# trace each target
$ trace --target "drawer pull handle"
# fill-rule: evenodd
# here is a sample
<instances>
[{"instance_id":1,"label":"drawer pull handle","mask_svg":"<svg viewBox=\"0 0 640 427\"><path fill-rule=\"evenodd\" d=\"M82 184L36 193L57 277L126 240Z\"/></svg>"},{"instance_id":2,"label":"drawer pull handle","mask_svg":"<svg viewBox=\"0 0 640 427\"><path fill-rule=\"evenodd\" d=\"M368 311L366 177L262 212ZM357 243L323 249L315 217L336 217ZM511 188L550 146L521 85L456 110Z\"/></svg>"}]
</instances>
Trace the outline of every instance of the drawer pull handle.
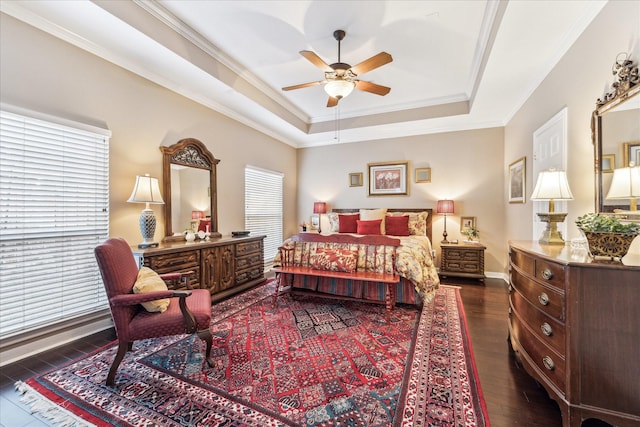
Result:
<instances>
[{"instance_id":1,"label":"drawer pull handle","mask_svg":"<svg viewBox=\"0 0 640 427\"><path fill-rule=\"evenodd\" d=\"M542 361L546 369L550 371L553 371L555 367L555 365L553 361L550 356L545 356Z\"/></svg>"},{"instance_id":2,"label":"drawer pull handle","mask_svg":"<svg viewBox=\"0 0 640 427\"><path fill-rule=\"evenodd\" d=\"M549 298L547 294L543 292L538 297L538 299L541 305L546 306L549 304Z\"/></svg>"},{"instance_id":3,"label":"drawer pull handle","mask_svg":"<svg viewBox=\"0 0 640 427\"><path fill-rule=\"evenodd\" d=\"M541 326L542 333L549 338L553 333L552 327L546 322L544 322Z\"/></svg>"},{"instance_id":4,"label":"drawer pull handle","mask_svg":"<svg viewBox=\"0 0 640 427\"><path fill-rule=\"evenodd\" d=\"M553 274L551 270L547 269L544 269L542 272L542 276L545 280L549 280L553 278Z\"/></svg>"}]
</instances>

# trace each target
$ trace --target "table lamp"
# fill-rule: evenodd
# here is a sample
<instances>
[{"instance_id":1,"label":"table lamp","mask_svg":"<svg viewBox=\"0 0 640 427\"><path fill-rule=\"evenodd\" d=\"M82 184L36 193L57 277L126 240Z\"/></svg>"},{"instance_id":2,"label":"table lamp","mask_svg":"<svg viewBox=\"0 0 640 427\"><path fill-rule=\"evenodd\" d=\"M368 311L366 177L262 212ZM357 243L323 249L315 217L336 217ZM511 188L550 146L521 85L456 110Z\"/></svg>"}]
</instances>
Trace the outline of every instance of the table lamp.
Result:
<instances>
[{"instance_id":1,"label":"table lamp","mask_svg":"<svg viewBox=\"0 0 640 427\"><path fill-rule=\"evenodd\" d=\"M637 198L640 197L640 166L635 166L634 162L630 162L629 167L614 169L613 176L610 188L605 199L630 199L630 211L637 211Z\"/></svg>"},{"instance_id":2,"label":"table lamp","mask_svg":"<svg viewBox=\"0 0 640 427\"><path fill-rule=\"evenodd\" d=\"M539 240L540 244L563 245L566 243L557 229L557 223L563 222L566 217L567 213L559 213L555 212L555 200L573 200L573 196L569 187L565 171L558 171L553 168L547 171L543 171L539 173L536 185L531 196L531 200L536 200L541 201L548 200L548 212L541 212L537 213L540 221L548 223Z\"/></svg>"},{"instance_id":3,"label":"table lamp","mask_svg":"<svg viewBox=\"0 0 640 427\"><path fill-rule=\"evenodd\" d=\"M454 200L440 200L437 202L436 213L444 215L444 225L443 240L440 242L446 244L450 242L447 240L446 221L447 214L454 214Z\"/></svg>"},{"instance_id":4,"label":"table lamp","mask_svg":"<svg viewBox=\"0 0 640 427\"><path fill-rule=\"evenodd\" d=\"M318 214L318 232L321 233L321 220L322 214L327 212L327 209L326 202L314 202L314 206L313 210L314 214Z\"/></svg>"},{"instance_id":5,"label":"table lamp","mask_svg":"<svg viewBox=\"0 0 640 427\"><path fill-rule=\"evenodd\" d=\"M139 219L140 230L143 238L143 242L138 244L138 248L158 247L158 243L153 241L156 227L156 219L154 211L148 206L151 204L164 204L159 188L158 180L149 176L149 173L143 176L137 176L135 185L130 197L127 201L134 203L145 203L146 207L141 212Z\"/></svg>"}]
</instances>

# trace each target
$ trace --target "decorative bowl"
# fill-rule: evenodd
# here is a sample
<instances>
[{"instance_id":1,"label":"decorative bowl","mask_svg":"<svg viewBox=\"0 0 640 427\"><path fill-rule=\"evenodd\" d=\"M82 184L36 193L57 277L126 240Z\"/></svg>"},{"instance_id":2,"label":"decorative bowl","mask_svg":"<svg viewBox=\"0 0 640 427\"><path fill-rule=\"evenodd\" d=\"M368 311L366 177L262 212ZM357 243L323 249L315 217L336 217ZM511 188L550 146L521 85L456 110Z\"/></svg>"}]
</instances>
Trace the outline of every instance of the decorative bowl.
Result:
<instances>
[{"instance_id":1,"label":"decorative bowl","mask_svg":"<svg viewBox=\"0 0 640 427\"><path fill-rule=\"evenodd\" d=\"M632 242L638 235L634 233L597 232L582 231L587 240L589 254L593 257L607 257L613 259L620 259L626 255Z\"/></svg>"}]
</instances>

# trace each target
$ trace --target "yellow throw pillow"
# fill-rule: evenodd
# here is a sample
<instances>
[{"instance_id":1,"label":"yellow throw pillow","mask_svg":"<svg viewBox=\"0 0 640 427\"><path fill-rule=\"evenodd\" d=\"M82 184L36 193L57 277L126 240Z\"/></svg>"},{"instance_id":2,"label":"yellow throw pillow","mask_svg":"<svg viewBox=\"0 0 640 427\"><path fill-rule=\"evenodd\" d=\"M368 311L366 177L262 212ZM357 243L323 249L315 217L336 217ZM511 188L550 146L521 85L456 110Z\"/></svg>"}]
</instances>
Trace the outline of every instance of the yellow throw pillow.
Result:
<instances>
[{"instance_id":1,"label":"yellow throw pillow","mask_svg":"<svg viewBox=\"0 0 640 427\"><path fill-rule=\"evenodd\" d=\"M139 271L136 282L133 288L133 292L137 294L146 293L157 291L166 291L168 288L164 280L154 271L147 267L142 267ZM169 298L140 303L148 312L165 312L170 302Z\"/></svg>"}]
</instances>

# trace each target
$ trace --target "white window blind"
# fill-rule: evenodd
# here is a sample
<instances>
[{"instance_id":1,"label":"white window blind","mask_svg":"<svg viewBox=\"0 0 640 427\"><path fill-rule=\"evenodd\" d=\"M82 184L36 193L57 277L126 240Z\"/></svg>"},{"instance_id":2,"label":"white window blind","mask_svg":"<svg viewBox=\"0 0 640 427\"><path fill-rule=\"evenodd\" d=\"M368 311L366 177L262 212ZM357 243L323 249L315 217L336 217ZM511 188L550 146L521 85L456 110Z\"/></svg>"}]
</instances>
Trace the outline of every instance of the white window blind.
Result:
<instances>
[{"instance_id":1,"label":"white window blind","mask_svg":"<svg viewBox=\"0 0 640 427\"><path fill-rule=\"evenodd\" d=\"M3 108L0 115L0 339L102 309L107 307L105 293L94 255L94 248L108 237L109 223L109 131L84 125L69 126L69 122L33 115L33 117L8 111Z\"/></svg>"},{"instance_id":2,"label":"white window blind","mask_svg":"<svg viewBox=\"0 0 640 427\"><path fill-rule=\"evenodd\" d=\"M265 269L271 265L279 247L283 240L283 174L249 166L245 167L245 229L250 230L253 235L266 235L264 242L264 257Z\"/></svg>"}]
</instances>

